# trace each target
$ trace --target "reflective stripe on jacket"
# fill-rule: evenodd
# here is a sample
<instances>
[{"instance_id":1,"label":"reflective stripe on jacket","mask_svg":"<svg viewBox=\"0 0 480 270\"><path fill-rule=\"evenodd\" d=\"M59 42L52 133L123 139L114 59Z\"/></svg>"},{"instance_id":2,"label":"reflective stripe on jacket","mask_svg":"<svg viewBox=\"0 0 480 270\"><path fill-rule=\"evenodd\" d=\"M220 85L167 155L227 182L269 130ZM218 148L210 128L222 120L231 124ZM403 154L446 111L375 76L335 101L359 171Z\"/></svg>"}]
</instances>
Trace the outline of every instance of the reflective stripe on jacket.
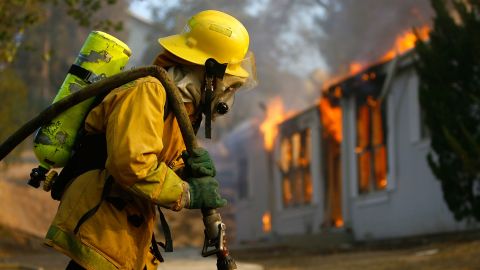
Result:
<instances>
[{"instance_id":1,"label":"reflective stripe on jacket","mask_svg":"<svg viewBox=\"0 0 480 270\"><path fill-rule=\"evenodd\" d=\"M129 269L142 270L150 259L149 250L155 219L155 204L177 211L184 206L188 192L188 185L173 171L183 166L181 153L185 147L174 115L169 113L164 117L166 94L164 88L156 78L144 77L110 92L99 105L92 109L85 121L86 133L105 133L107 141L107 149L108 157L105 165L106 169L89 171L77 177L64 193L57 213L47 234L45 242L73 259L87 269ZM74 230L82 216L101 202L97 212L83 223L75 235ZM105 200L100 200L106 179L110 176L115 180Z\"/></svg>"}]
</instances>

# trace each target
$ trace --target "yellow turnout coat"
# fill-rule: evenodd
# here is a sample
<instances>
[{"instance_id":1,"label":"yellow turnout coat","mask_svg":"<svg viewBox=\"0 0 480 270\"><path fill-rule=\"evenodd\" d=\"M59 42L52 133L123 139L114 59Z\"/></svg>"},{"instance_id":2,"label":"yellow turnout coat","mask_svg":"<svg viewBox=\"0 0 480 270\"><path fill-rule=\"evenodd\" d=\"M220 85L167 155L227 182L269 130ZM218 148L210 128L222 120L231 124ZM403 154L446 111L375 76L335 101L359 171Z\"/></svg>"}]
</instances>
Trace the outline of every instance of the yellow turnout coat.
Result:
<instances>
[{"instance_id":1,"label":"yellow turnout coat","mask_svg":"<svg viewBox=\"0 0 480 270\"><path fill-rule=\"evenodd\" d=\"M105 97L103 101L88 114L85 123L86 133L102 133L106 135L108 156L104 170L91 170L79 176L66 189L63 195L56 215L47 234L45 243L62 252L87 269L104 270L115 269L144 270L152 258L149 254L155 216L155 204L177 211L183 207L188 199L188 183L184 182L174 171L183 166L180 153L185 148L178 125L172 112L165 115L166 92L159 81L152 77L144 77L114 90ZM114 199L102 201L102 193L106 180L110 175L114 180L107 198L113 198L121 202L116 204ZM98 210L94 214L83 222L75 234L74 229L83 215L99 204Z\"/></svg>"}]
</instances>

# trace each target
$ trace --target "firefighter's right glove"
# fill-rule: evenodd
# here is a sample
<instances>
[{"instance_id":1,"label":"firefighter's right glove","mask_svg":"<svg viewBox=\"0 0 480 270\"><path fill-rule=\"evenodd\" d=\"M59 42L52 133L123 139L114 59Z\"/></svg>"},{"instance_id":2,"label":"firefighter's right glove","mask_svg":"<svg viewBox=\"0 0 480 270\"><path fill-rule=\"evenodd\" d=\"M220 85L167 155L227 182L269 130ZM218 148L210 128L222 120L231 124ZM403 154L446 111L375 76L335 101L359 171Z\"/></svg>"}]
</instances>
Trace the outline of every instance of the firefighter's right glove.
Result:
<instances>
[{"instance_id":1,"label":"firefighter's right glove","mask_svg":"<svg viewBox=\"0 0 480 270\"><path fill-rule=\"evenodd\" d=\"M216 172L214 164L207 150L199 147L193 149L191 155L186 151L182 151L182 158L184 162L185 166L185 171L188 177L194 177L198 178L208 176L215 177Z\"/></svg>"},{"instance_id":2,"label":"firefighter's right glove","mask_svg":"<svg viewBox=\"0 0 480 270\"><path fill-rule=\"evenodd\" d=\"M192 178L188 180L189 185L190 199L189 205L187 208L191 209L210 208L219 208L225 206L227 203L227 201L221 197L218 191L219 186L218 182L215 178L206 176L208 177Z\"/></svg>"}]
</instances>

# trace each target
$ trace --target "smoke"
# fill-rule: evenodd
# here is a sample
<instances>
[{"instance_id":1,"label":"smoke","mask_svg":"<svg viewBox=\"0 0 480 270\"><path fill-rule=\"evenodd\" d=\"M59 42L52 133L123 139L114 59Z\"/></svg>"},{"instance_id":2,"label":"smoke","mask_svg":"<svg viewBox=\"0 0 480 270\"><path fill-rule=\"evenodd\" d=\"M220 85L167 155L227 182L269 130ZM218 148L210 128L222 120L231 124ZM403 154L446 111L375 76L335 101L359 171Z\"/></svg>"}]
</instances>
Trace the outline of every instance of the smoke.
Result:
<instances>
[{"instance_id":1,"label":"smoke","mask_svg":"<svg viewBox=\"0 0 480 270\"><path fill-rule=\"evenodd\" d=\"M264 0L260 1L250 0L239 1L217 0L200 0L196 1L182 0L176 6L165 8L155 30L152 34L152 53L146 57L148 63L159 50L155 40L164 33L171 34L182 28L187 18L201 10L210 9L219 9L236 17L245 25L250 34L250 49L255 52L259 85L253 91L237 93L233 110L223 118L219 118L215 126L217 135L228 132L233 127L246 119L254 117L262 118L265 112L261 107L276 97L281 97L287 110L302 110L316 103L320 95L320 83L327 77L343 73L353 61L368 63L375 61L393 46L397 35L408 29L430 23L432 12L428 0L305 0L301 1L287 0Z\"/></svg>"},{"instance_id":2,"label":"smoke","mask_svg":"<svg viewBox=\"0 0 480 270\"><path fill-rule=\"evenodd\" d=\"M255 17L247 17L246 24L252 39L252 47L257 56L260 83L256 92L241 102L241 108L252 108L257 103L266 103L278 95L282 98L287 109L301 110L317 102L320 94L321 82L330 76L334 76L346 72L351 62L371 63L376 61L392 48L398 35L413 28L431 24L432 11L429 0L308 0L302 1L284 0L266 1ZM244 114L245 110L240 109L240 113ZM257 115L263 113L257 109Z\"/></svg>"},{"instance_id":3,"label":"smoke","mask_svg":"<svg viewBox=\"0 0 480 270\"><path fill-rule=\"evenodd\" d=\"M317 17L316 21L324 32L317 35L312 35L312 39L318 39L318 48L324 57L328 71L332 74L345 72L351 62L358 62L369 63L378 59L387 51L394 46L395 38L404 31L425 25L431 25L431 19L433 12L430 5L429 0L336 0L337 5L329 8L324 17Z\"/></svg>"}]
</instances>

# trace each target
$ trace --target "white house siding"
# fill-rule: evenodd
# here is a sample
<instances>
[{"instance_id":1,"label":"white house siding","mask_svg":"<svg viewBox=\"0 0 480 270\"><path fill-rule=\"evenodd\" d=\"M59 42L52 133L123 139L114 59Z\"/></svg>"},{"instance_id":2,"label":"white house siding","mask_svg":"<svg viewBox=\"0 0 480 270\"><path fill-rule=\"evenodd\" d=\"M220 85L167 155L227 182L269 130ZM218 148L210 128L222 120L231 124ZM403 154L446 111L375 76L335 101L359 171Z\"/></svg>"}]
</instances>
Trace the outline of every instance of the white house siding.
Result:
<instances>
[{"instance_id":1,"label":"white house siding","mask_svg":"<svg viewBox=\"0 0 480 270\"><path fill-rule=\"evenodd\" d=\"M234 166L237 189L237 198L235 203L236 229L237 227L236 238L238 243L260 240L268 236L263 231L262 220L262 216L268 209L268 174L266 169L267 165L266 153L263 147L263 139L258 127L259 122L253 121L248 121L234 130L224 141L229 153L229 158L233 160L235 164ZM224 168L217 168L218 171Z\"/></svg>"},{"instance_id":2,"label":"white house siding","mask_svg":"<svg viewBox=\"0 0 480 270\"><path fill-rule=\"evenodd\" d=\"M388 167L388 182L387 190L365 195L358 195L356 188L357 181L355 151L355 124L355 104L351 98L343 102L345 115L344 130L344 138L351 140L344 145L344 153L349 154L343 164L350 167L343 168L347 173L345 179L350 190L345 191L350 195L349 223L357 240L382 239L459 230L466 228L465 224L456 222L447 207L442 197L442 192L440 184L432 174L426 160L429 147L428 139L420 139L420 128L418 100L418 79L412 65L409 65L395 75L387 101L387 121Z\"/></svg>"},{"instance_id":3,"label":"white house siding","mask_svg":"<svg viewBox=\"0 0 480 270\"><path fill-rule=\"evenodd\" d=\"M455 221L444 200L440 184L432 174L426 160L426 156L430 148L428 138L422 138L420 115L420 108L418 102L418 79L412 64L411 55L405 55L398 63L398 68L393 78L390 90L386 96L386 111L388 166L388 182L386 190L365 194L358 194L357 158L355 153L357 132L356 127L355 89L350 89L350 96L346 96L341 100L343 129L343 140L341 145L342 167L342 214L346 231L352 230L355 240L385 239L455 231L478 228L478 224L469 224ZM312 205L294 208L283 208L282 201L281 178L277 163L280 159L279 139L275 142L274 159L274 180L275 208L272 219L273 235L262 232L262 215L270 209L268 195L270 190L267 154L263 147L263 137L258 128L259 122L251 121L233 131L224 141L232 157L236 162L234 174L238 185L247 183L246 193L236 201L237 241L246 242L292 235L302 235L313 236L323 232L321 225L324 219L325 182L322 165L321 125L317 108L311 107L281 125L279 137L294 130L299 131L308 126L312 131L311 168L314 194ZM375 69L380 74L388 69L388 64ZM246 160L246 166L242 169L238 165L241 159ZM343 86L355 85L347 83Z\"/></svg>"},{"instance_id":4,"label":"white house siding","mask_svg":"<svg viewBox=\"0 0 480 270\"><path fill-rule=\"evenodd\" d=\"M320 138L320 121L317 108L311 108L288 121L295 121L300 130L308 127L311 131L312 147L310 152L311 170L313 185L313 203L308 206L284 209L282 203L281 181L278 166L278 162L280 157L278 149L278 137L276 141L277 148L273 153L273 164L269 164L267 153L263 145L263 135L259 130L259 121L248 122L235 129L227 138L223 140L229 152L229 157L235 161L235 174L238 190L243 189L240 185L246 184L246 194L239 195L235 203L236 226L237 230L236 237L238 243L262 240L275 239L284 235L303 235L319 232L323 217L323 182L321 182ZM263 232L262 216L270 210L269 192L274 192L274 209L272 215L272 232ZM273 165L274 185L269 182L269 165ZM243 165L239 165L242 160L247 162ZM225 168L216 168L220 170Z\"/></svg>"}]
</instances>

